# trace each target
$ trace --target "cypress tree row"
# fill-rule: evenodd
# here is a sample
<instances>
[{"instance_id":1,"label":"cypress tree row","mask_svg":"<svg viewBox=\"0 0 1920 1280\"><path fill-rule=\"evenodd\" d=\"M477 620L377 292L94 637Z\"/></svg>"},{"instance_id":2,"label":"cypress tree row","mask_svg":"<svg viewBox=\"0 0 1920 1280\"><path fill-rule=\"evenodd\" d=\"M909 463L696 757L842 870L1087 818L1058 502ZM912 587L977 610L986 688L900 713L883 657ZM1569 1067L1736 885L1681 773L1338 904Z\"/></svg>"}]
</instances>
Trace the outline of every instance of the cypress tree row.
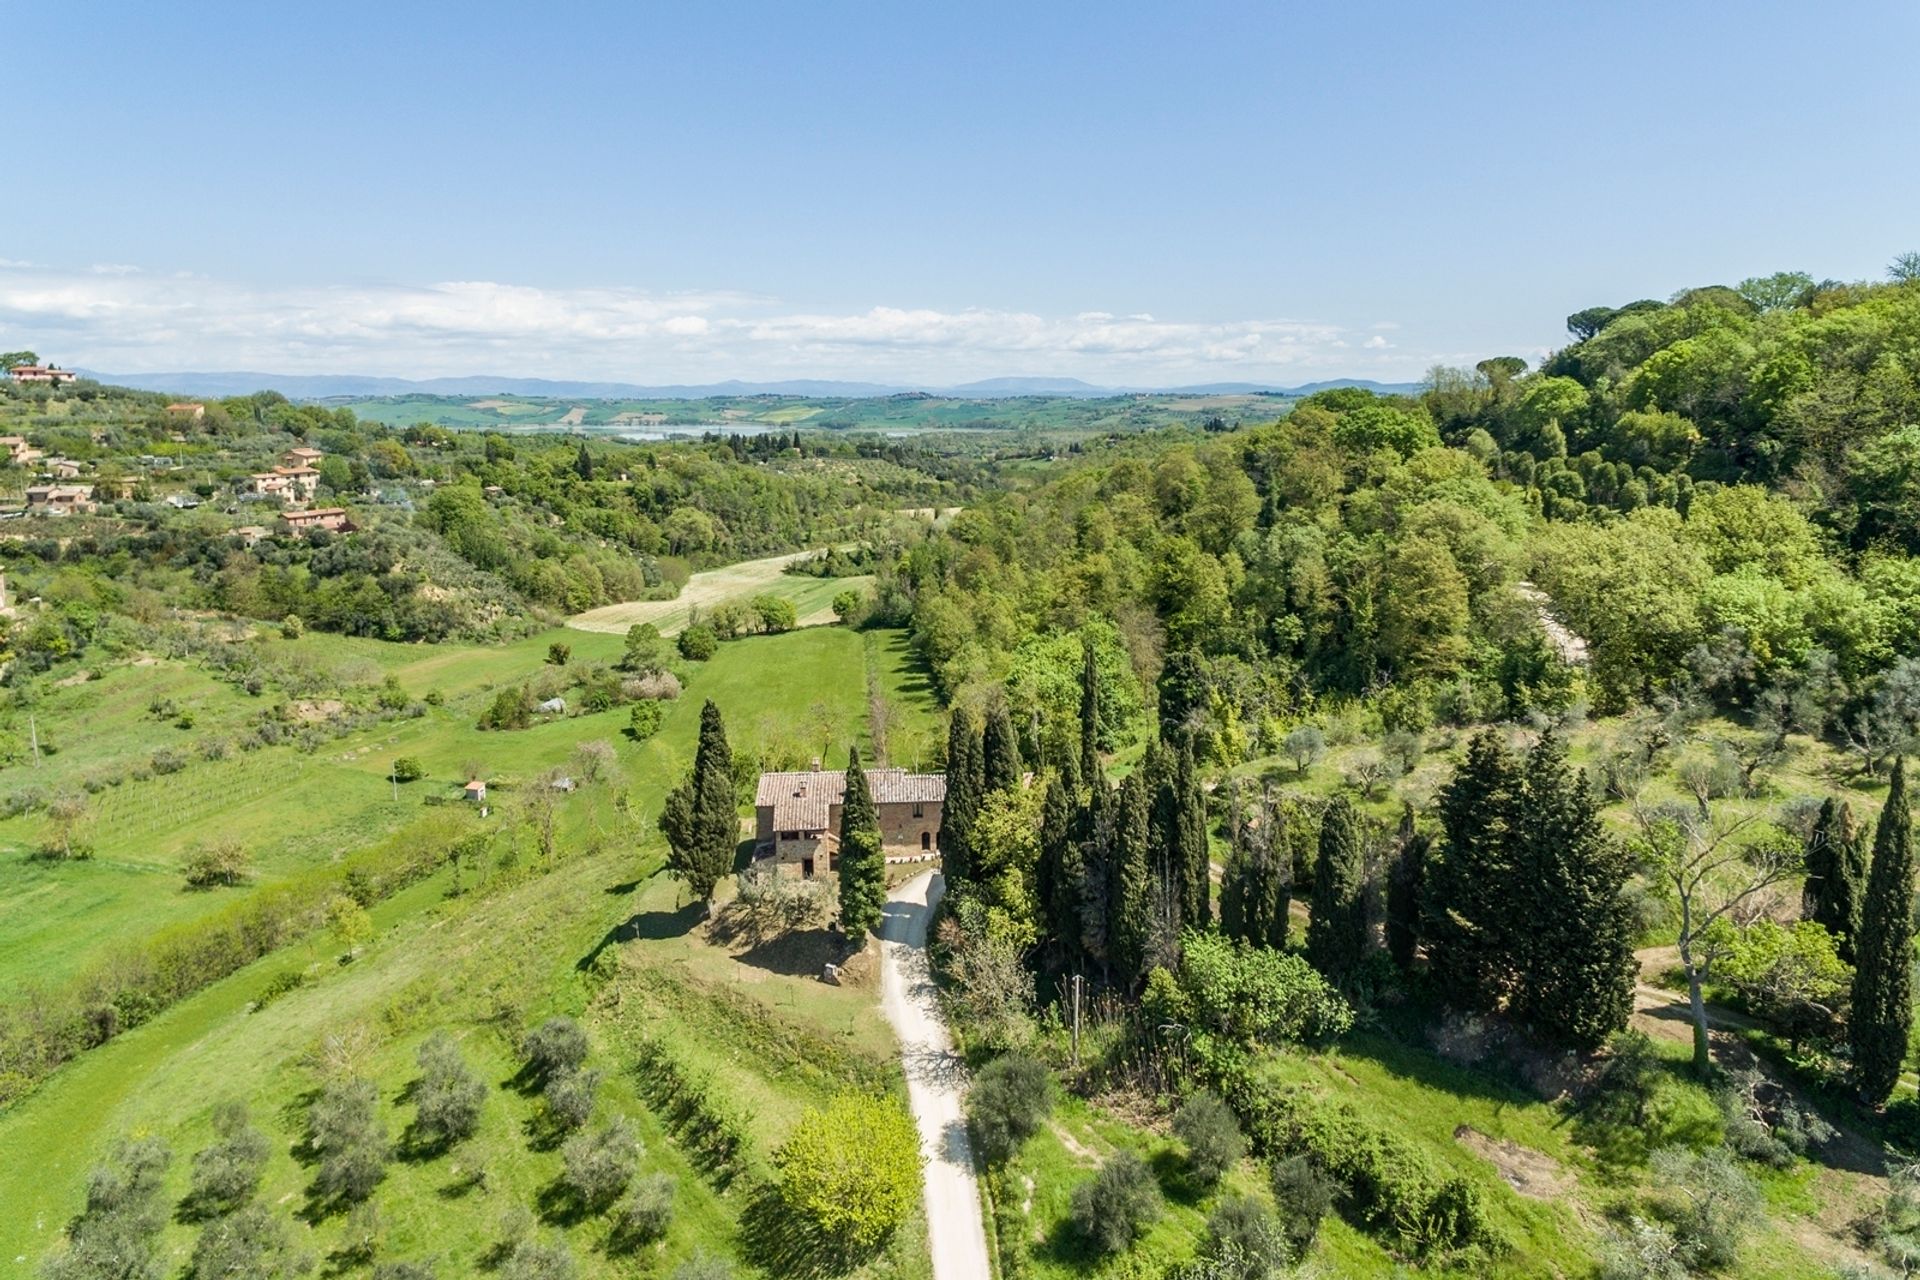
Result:
<instances>
[{"instance_id":1,"label":"cypress tree row","mask_svg":"<svg viewBox=\"0 0 1920 1280\"><path fill-rule=\"evenodd\" d=\"M1387 881L1386 922L1387 949L1396 966L1404 973L1412 970L1420 938L1420 905L1423 894L1423 882L1430 838L1415 827L1411 804L1404 807Z\"/></svg>"},{"instance_id":2,"label":"cypress tree row","mask_svg":"<svg viewBox=\"0 0 1920 1280\"><path fill-rule=\"evenodd\" d=\"M1835 938L1837 953L1850 964L1855 960L1855 943L1861 923L1861 906L1866 870L1866 833L1856 830L1849 805L1830 797L1824 802L1805 848L1806 879L1803 891L1802 917L1823 926Z\"/></svg>"},{"instance_id":3,"label":"cypress tree row","mask_svg":"<svg viewBox=\"0 0 1920 1280\"><path fill-rule=\"evenodd\" d=\"M1323 817L1312 893L1307 942L1308 960L1331 981L1343 986L1350 985L1366 952L1367 933L1364 888L1364 841L1360 817L1349 800L1343 796L1332 801Z\"/></svg>"},{"instance_id":4,"label":"cypress tree row","mask_svg":"<svg viewBox=\"0 0 1920 1280\"><path fill-rule=\"evenodd\" d=\"M1445 999L1460 1008L1490 1010L1499 1007L1509 993L1509 958L1517 932L1528 928L1530 921L1514 919L1511 829L1520 790L1518 766L1494 732L1485 729L1471 740L1465 759L1441 793L1439 807L1445 838L1426 868L1422 932L1431 975Z\"/></svg>"},{"instance_id":5,"label":"cypress tree row","mask_svg":"<svg viewBox=\"0 0 1920 1280\"><path fill-rule=\"evenodd\" d=\"M1520 1019L1552 1038L1589 1051L1626 1025L1632 1010L1636 964L1632 948L1632 911L1623 891L1631 868L1625 850L1605 832L1585 779L1568 765L1564 744L1549 732L1527 756L1521 815L1513 830L1515 875L1511 883L1514 951L1509 958L1514 984L1513 1009Z\"/></svg>"},{"instance_id":6,"label":"cypress tree row","mask_svg":"<svg viewBox=\"0 0 1920 1280\"><path fill-rule=\"evenodd\" d=\"M1904 758L1896 758L1887 800L1877 827L1862 910L1849 1026L1854 1075L1863 1101L1876 1106L1886 1102L1899 1078L1912 1021L1913 859L1909 805L1906 794Z\"/></svg>"},{"instance_id":7,"label":"cypress tree row","mask_svg":"<svg viewBox=\"0 0 1920 1280\"><path fill-rule=\"evenodd\" d=\"M839 833L838 867L841 926L851 944L857 947L864 942L866 935L876 929L882 919L885 897L885 859L877 812L855 745L849 751Z\"/></svg>"},{"instance_id":8,"label":"cypress tree row","mask_svg":"<svg viewBox=\"0 0 1920 1280\"><path fill-rule=\"evenodd\" d=\"M1071 967L1079 958L1082 944L1081 913L1081 856L1075 833L1075 812L1065 783L1057 775L1049 779L1042 810L1039 857L1036 872L1036 893L1045 923L1045 934L1053 941L1063 963Z\"/></svg>"},{"instance_id":9,"label":"cypress tree row","mask_svg":"<svg viewBox=\"0 0 1920 1280\"><path fill-rule=\"evenodd\" d=\"M1018 788L1023 773L1016 738L1005 703L996 702L986 716L983 737L983 779L985 792L1010 791Z\"/></svg>"},{"instance_id":10,"label":"cypress tree row","mask_svg":"<svg viewBox=\"0 0 1920 1280\"><path fill-rule=\"evenodd\" d=\"M668 868L686 883L695 897L709 906L714 887L732 868L739 827L732 772L732 759L719 709L711 699L703 705L698 742L691 772L669 795L658 824L669 843Z\"/></svg>"},{"instance_id":11,"label":"cypress tree row","mask_svg":"<svg viewBox=\"0 0 1920 1280\"><path fill-rule=\"evenodd\" d=\"M972 870L971 833L984 798L983 746L970 714L964 707L956 707L950 718L946 772L946 789L937 839L942 861L944 879L949 889L957 889L969 879Z\"/></svg>"},{"instance_id":12,"label":"cypress tree row","mask_svg":"<svg viewBox=\"0 0 1920 1280\"><path fill-rule=\"evenodd\" d=\"M1284 811L1269 798L1264 798L1248 813L1243 811L1237 788L1229 801L1229 854L1222 885L1220 910L1221 928L1227 936L1282 950L1287 944L1293 870L1292 850Z\"/></svg>"},{"instance_id":13,"label":"cypress tree row","mask_svg":"<svg viewBox=\"0 0 1920 1280\"><path fill-rule=\"evenodd\" d=\"M1144 976L1148 944L1152 931L1156 882L1149 851L1149 805L1147 789L1138 770L1124 778L1113 804L1112 835L1109 857L1108 923L1107 927L1109 958L1117 980L1128 989L1136 988Z\"/></svg>"}]
</instances>

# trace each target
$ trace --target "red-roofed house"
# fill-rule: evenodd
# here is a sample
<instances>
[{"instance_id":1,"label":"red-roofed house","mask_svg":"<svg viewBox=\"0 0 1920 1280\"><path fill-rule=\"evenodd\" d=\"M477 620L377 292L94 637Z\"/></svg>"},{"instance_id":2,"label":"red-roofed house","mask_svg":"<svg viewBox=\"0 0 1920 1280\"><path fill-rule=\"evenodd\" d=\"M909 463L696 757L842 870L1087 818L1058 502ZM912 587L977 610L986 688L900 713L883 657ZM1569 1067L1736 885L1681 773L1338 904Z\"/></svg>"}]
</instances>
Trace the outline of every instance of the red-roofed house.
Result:
<instances>
[{"instance_id":1,"label":"red-roofed house","mask_svg":"<svg viewBox=\"0 0 1920 1280\"><path fill-rule=\"evenodd\" d=\"M78 375L71 371L50 366L30 365L18 365L10 368L9 373L13 381L22 382L47 383L55 385L76 380Z\"/></svg>"},{"instance_id":2,"label":"red-roofed house","mask_svg":"<svg viewBox=\"0 0 1920 1280\"><path fill-rule=\"evenodd\" d=\"M772 860L779 871L807 876L835 869L840 813L845 787L844 771L815 771L762 773L756 795L756 858ZM865 771L879 820L884 853L892 857L930 856L938 852L936 841L947 784L943 774L911 774L900 768L878 768Z\"/></svg>"},{"instance_id":3,"label":"red-roofed house","mask_svg":"<svg viewBox=\"0 0 1920 1280\"><path fill-rule=\"evenodd\" d=\"M318 529L330 532L351 532L354 528L344 508L333 507L287 512L282 513L279 524L288 532L304 534Z\"/></svg>"}]
</instances>

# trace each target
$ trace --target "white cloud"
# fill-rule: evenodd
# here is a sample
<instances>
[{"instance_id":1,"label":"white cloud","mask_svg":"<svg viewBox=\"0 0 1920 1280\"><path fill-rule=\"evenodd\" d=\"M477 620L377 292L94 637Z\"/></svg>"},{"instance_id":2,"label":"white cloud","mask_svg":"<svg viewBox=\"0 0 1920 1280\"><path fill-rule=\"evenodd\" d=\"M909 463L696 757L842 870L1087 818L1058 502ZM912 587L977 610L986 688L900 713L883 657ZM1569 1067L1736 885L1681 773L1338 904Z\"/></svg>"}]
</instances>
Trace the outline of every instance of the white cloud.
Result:
<instances>
[{"instance_id":1,"label":"white cloud","mask_svg":"<svg viewBox=\"0 0 1920 1280\"><path fill-rule=\"evenodd\" d=\"M667 293L613 287L553 289L488 281L320 287L255 287L193 275L111 266L68 272L0 260L0 346L27 344L61 363L114 372L208 369L360 373L415 377L483 373L659 381L810 376L938 383L999 374L1059 374L1118 384L1149 385L1191 380L1284 379L1342 373L1395 376L1376 354L1390 345L1331 323L1280 319L1182 321L1091 309L1059 318L986 307L947 311L886 305L851 311L792 308L765 296L723 291Z\"/></svg>"}]
</instances>

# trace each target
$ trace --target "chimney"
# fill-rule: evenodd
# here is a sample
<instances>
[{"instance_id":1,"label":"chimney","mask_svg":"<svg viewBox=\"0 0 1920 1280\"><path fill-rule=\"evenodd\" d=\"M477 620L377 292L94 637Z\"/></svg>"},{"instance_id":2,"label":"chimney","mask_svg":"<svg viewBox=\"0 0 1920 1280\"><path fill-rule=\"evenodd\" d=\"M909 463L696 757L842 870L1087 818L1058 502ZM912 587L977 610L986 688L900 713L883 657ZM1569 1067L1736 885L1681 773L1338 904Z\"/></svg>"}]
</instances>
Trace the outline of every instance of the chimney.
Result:
<instances>
[{"instance_id":1,"label":"chimney","mask_svg":"<svg viewBox=\"0 0 1920 1280\"><path fill-rule=\"evenodd\" d=\"M810 771L818 773L822 767L822 762L820 757L812 757L810 760Z\"/></svg>"}]
</instances>

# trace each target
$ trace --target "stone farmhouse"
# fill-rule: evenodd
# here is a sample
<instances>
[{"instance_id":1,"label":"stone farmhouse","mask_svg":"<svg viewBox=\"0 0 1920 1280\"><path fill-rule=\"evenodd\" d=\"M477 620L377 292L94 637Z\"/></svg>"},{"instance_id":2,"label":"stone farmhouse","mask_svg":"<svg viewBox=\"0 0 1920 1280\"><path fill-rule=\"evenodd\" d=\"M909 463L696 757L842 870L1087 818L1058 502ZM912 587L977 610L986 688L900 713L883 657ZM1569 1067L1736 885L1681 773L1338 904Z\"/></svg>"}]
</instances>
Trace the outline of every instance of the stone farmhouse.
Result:
<instances>
[{"instance_id":1,"label":"stone farmhouse","mask_svg":"<svg viewBox=\"0 0 1920 1280\"><path fill-rule=\"evenodd\" d=\"M839 822L845 787L845 772L816 770L766 773L760 776L756 798L756 860L770 860L781 873L807 877L836 870ZM865 771L878 816L884 853L890 858L930 857L938 852L936 841L946 789L945 774L913 774L899 768L874 768Z\"/></svg>"}]
</instances>

